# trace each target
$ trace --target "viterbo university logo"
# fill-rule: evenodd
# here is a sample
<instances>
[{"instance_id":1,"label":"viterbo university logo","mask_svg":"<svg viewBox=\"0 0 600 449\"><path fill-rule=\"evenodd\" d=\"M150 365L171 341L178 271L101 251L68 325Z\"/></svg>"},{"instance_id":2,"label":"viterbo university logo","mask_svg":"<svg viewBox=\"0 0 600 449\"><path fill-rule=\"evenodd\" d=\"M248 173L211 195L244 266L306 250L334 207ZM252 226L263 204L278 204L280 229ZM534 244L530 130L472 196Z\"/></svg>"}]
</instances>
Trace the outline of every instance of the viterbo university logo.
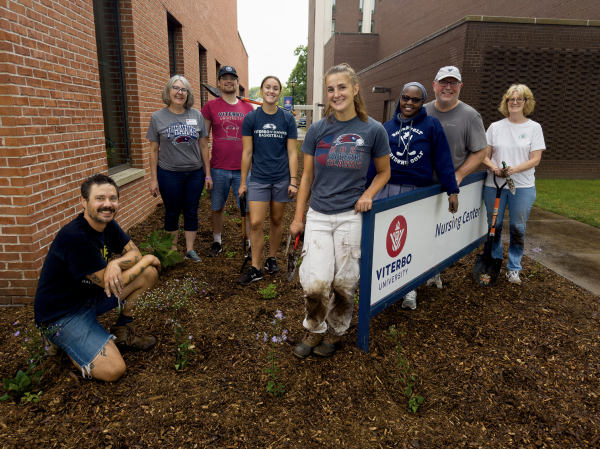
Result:
<instances>
[{"instance_id":1,"label":"viterbo university logo","mask_svg":"<svg viewBox=\"0 0 600 449\"><path fill-rule=\"evenodd\" d=\"M389 227L386 240L386 248L390 257L394 258L398 256L402 250L405 244L407 235L407 224L405 219L401 214L393 219Z\"/></svg>"}]
</instances>

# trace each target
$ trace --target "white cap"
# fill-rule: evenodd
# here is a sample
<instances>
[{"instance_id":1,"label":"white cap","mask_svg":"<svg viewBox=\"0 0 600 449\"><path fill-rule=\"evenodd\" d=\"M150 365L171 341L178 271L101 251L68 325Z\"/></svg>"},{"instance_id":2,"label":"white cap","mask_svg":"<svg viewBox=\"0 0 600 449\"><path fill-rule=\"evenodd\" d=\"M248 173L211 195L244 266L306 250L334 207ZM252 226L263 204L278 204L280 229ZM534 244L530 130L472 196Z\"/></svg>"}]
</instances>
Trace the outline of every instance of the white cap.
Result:
<instances>
[{"instance_id":1,"label":"white cap","mask_svg":"<svg viewBox=\"0 0 600 449\"><path fill-rule=\"evenodd\" d=\"M454 66L448 66L441 68L438 72L435 79L436 81L449 77L455 78L456 79L460 82L462 82L461 76L460 72L458 68Z\"/></svg>"}]
</instances>

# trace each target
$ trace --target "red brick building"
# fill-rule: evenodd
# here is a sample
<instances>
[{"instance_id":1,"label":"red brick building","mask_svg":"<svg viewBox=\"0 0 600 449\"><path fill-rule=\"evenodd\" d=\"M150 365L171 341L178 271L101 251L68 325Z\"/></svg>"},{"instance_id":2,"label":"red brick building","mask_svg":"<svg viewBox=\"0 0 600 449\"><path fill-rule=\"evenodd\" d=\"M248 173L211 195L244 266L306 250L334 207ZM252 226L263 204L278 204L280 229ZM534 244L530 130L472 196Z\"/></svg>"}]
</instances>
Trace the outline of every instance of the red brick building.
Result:
<instances>
[{"instance_id":1,"label":"red brick building","mask_svg":"<svg viewBox=\"0 0 600 449\"><path fill-rule=\"evenodd\" d=\"M502 94L514 82L529 84L536 98L537 106L531 118L542 124L547 147L536 173L537 177L576 178L600 178L600 118L596 101L600 93L600 3L588 0L529 2L464 0L452 3L452 7L443 7L431 0L330 0L328 5L310 0L308 72L308 104L325 103L326 96L318 98L321 75L314 73L319 52L318 43L320 36L322 44L323 70L343 62L349 62L357 71L369 115L382 122L390 119L403 85L411 81L421 82L428 90L429 98L433 98L432 82L439 68L446 65L455 65L461 70L464 85L460 98L481 112L486 127L503 117L497 110ZM331 20L331 34L322 33L326 20ZM386 93L373 93L373 87L385 87ZM364 17L368 3L371 10L370 17ZM362 24L371 21L370 32Z\"/></svg>"},{"instance_id":2,"label":"red brick building","mask_svg":"<svg viewBox=\"0 0 600 449\"><path fill-rule=\"evenodd\" d=\"M121 187L120 225L126 229L148 216L159 201L149 195L149 144L145 137L151 114L162 107L161 92L172 74L183 74L190 82L197 98L195 107L199 108L210 98L200 82L215 85L220 65L233 65L238 71L241 95L248 86L248 56L237 30L237 0L213 2L206 0L81 0L77 2L53 0L9 0L1 3L0 96L0 304L19 304L32 302L44 257L57 231L81 211L79 187L84 178L95 172L110 173Z\"/></svg>"}]
</instances>

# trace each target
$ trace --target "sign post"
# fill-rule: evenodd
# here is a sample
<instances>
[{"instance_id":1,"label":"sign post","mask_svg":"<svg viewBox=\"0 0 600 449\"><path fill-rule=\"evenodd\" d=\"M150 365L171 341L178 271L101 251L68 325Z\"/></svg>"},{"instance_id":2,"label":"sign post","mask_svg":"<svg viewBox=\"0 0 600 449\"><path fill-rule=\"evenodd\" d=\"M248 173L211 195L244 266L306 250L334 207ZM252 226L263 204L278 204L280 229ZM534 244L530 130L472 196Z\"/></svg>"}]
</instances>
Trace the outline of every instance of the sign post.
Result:
<instances>
[{"instance_id":1,"label":"sign post","mask_svg":"<svg viewBox=\"0 0 600 449\"><path fill-rule=\"evenodd\" d=\"M370 319L434 276L484 243L487 237L487 214L483 199L483 187L487 172L479 172L466 177L460 185L459 212L453 215L448 210L447 196L440 184L374 202L372 210L363 214L361 254L361 272L358 325L358 346L368 353Z\"/></svg>"}]
</instances>

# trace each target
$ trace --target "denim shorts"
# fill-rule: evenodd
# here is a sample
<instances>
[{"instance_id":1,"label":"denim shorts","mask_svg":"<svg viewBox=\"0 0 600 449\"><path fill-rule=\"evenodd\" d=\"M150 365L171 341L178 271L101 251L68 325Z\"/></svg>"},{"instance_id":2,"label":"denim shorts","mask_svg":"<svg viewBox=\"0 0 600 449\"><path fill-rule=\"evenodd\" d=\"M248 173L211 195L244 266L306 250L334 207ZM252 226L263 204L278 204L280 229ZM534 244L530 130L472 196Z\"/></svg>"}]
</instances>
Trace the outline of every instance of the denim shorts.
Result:
<instances>
[{"instance_id":1,"label":"denim shorts","mask_svg":"<svg viewBox=\"0 0 600 449\"><path fill-rule=\"evenodd\" d=\"M291 202L295 200L292 198L288 198L288 188L290 184L290 180L286 180L275 184L263 184L255 182L250 182L248 188L248 201L268 202L272 201L282 203Z\"/></svg>"},{"instance_id":2,"label":"denim shorts","mask_svg":"<svg viewBox=\"0 0 600 449\"><path fill-rule=\"evenodd\" d=\"M241 170L231 170L211 168L211 175L213 182L213 187L210 192L211 208L212 211L220 211L225 205L231 188L232 188L237 206L240 208L238 193L241 182ZM250 180L251 170L248 173L246 184L248 186ZM248 204L246 201L246 211L249 211Z\"/></svg>"},{"instance_id":3,"label":"denim shorts","mask_svg":"<svg viewBox=\"0 0 600 449\"><path fill-rule=\"evenodd\" d=\"M91 376L89 365L93 362L107 342L115 337L111 334L98 322L97 317L117 307L119 303L118 298L113 295L108 298L103 291L94 298L89 300L84 307L61 318L55 322L46 326L53 331L47 336L50 341L65 351L78 364L82 367L82 376Z\"/></svg>"}]
</instances>

